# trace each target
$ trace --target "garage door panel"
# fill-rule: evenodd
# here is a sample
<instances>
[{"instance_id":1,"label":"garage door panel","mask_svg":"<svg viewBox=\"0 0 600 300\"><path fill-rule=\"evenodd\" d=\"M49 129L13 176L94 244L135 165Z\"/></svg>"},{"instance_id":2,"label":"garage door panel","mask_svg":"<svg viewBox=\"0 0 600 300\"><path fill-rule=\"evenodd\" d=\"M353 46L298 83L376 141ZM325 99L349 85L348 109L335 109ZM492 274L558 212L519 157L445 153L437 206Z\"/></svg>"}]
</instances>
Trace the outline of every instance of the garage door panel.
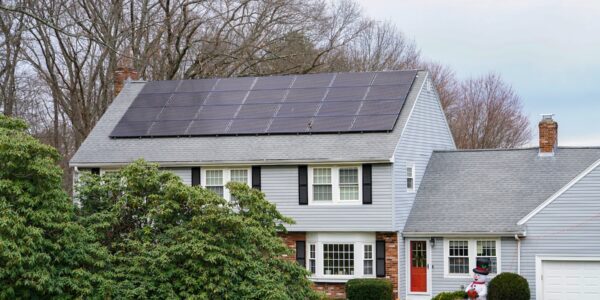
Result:
<instances>
[{"instance_id":1,"label":"garage door panel","mask_svg":"<svg viewBox=\"0 0 600 300\"><path fill-rule=\"evenodd\" d=\"M542 268L543 275L542 280L544 300L595 300L600 299L600 261L543 261Z\"/></svg>"}]
</instances>

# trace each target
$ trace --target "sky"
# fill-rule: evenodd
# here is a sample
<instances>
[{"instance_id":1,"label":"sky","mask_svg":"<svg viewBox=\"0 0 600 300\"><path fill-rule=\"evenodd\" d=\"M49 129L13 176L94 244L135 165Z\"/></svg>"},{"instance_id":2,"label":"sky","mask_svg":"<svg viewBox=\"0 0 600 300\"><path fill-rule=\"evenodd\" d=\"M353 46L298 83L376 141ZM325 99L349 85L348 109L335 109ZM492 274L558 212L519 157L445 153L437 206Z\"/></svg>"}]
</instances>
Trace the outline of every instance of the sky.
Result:
<instances>
[{"instance_id":1,"label":"sky","mask_svg":"<svg viewBox=\"0 0 600 300\"><path fill-rule=\"evenodd\" d=\"M537 124L542 114L553 113L559 125L558 141L561 146L600 146L600 0L358 0L366 14L376 20L389 21L397 25L407 37L414 40L425 58L443 63L452 67L460 78L474 77L490 72L497 72L513 87L522 99L524 111L531 121L533 135L531 145L537 145Z\"/></svg>"}]
</instances>

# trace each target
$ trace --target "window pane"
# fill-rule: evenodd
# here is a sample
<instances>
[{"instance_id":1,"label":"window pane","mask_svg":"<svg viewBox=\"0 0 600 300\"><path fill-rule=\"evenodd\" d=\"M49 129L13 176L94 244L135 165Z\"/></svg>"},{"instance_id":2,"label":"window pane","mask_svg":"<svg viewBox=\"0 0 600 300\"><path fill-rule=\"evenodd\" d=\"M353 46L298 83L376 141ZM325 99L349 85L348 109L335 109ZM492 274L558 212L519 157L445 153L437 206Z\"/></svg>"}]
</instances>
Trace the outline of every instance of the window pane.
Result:
<instances>
[{"instance_id":1,"label":"window pane","mask_svg":"<svg viewBox=\"0 0 600 300\"><path fill-rule=\"evenodd\" d=\"M407 178L407 189L413 189L413 178Z\"/></svg>"},{"instance_id":2,"label":"window pane","mask_svg":"<svg viewBox=\"0 0 600 300\"><path fill-rule=\"evenodd\" d=\"M316 184L331 184L331 169L329 168L314 168L313 171L313 183Z\"/></svg>"},{"instance_id":3,"label":"window pane","mask_svg":"<svg viewBox=\"0 0 600 300\"><path fill-rule=\"evenodd\" d=\"M359 200L359 190L358 185L340 185L340 200Z\"/></svg>"},{"instance_id":4,"label":"window pane","mask_svg":"<svg viewBox=\"0 0 600 300\"><path fill-rule=\"evenodd\" d=\"M316 272L316 245L314 244L310 244L309 247L309 267L311 274L315 274Z\"/></svg>"},{"instance_id":5,"label":"window pane","mask_svg":"<svg viewBox=\"0 0 600 300\"><path fill-rule=\"evenodd\" d=\"M413 171L412 167L407 167L407 178L412 178L413 176Z\"/></svg>"},{"instance_id":6,"label":"window pane","mask_svg":"<svg viewBox=\"0 0 600 300\"><path fill-rule=\"evenodd\" d=\"M223 184L223 171L221 170L206 170L206 185L209 186L222 186Z\"/></svg>"},{"instance_id":7,"label":"window pane","mask_svg":"<svg viewBox=\"0 0 600 300\"><path fill-rule=\"evenodd\" d=\"M450 241L449 244L449 262L448 260L450 274L469 274L468 241Z\"/></svg>"},{"instance_id":8,"label":"window pane","mask_svg":"<svg viewBox=\"0 0 600 300\"><path fill-rule=\"evenodd\" d=\"M248 181L248 170L231 170L231 181L234 182L247 183Z\"/></svg>"},{"instance_id":9,"label":"window pane","mask_svg":"<svg viewBox=\"0 0 600 300\"><path fill-rule=\"evenodd\" d=\"M354 244L323 244L323 251L324 275L354 275Z\"/></svg>"},{"instance_id":10,"label":"window pane","mask_svg":"<svg viewBox=\"0 0 600 300\"><path fill-rule=\"evenodd\" d=\"M364 245L364 259L372 259L372 245Z\"/></svg>"},{"instance_id":11,"label":"window pane","mask_svg":"<svg viewBox=\"0 0 600 300\"><path fill-rule=\"evenodd\" d=\"M223 186L207 186L207 189L214 192L223 198L224 194L223 192L224 190Z\"/></svg>"},{"instance_id":12,"label":"window pane","mask_svg":"<svg viewBox=\"0 0 600 300\"><path fill-rule=\"evenodd\" d=\"M358 184L358 169L356 168L348 168L346 169L340 169L339 171L340 181L339 179L340 184Z\"/></svg>"},{"instance_id":13,"label":"window pane","mask_svg":"<svg viewBox=\"0 0 600 300\"><path fill-rule=\"evenodd\" d=\"M363 269L364 271L364 275L372 275L373 273L373 260L364 260L364 265Z\"/></svg>"},{"instance_id":14,"label":"window pane","mask_svg":"<svg viewBox=\"0 0 600 300\"><path fill-rule=\"evenodd\" d=\"M491 273L497 273L497 268L496 245L496 241L477 241L477 257L486 257L490 258L491 261L490 270Z\"/></svg>"},{"instance_id":15,"label":"window pane","mask_svg":"<svg viewBox=\"0 0 600 300\"><path fill-rule=\"evenodd\" d=\"M330 185L314 185L313 188L313 197L314 201L331 201L332 199L332 186Z\"/></svg>"}]
</instances>

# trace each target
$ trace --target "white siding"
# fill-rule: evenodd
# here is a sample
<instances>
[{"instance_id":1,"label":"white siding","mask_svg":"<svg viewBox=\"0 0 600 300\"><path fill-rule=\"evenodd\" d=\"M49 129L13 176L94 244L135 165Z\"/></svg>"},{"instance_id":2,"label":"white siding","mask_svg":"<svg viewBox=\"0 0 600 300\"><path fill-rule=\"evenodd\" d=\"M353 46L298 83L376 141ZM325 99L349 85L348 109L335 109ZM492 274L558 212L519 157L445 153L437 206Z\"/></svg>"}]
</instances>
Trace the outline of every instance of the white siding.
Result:
<instances>
[{"instance_id":1,"label":"white siding","mask_svg":"<svg viewBox=\"0 0 600 300\"><path fill-rule=\"evenodd\" d=\"M429 76L424 83L420 94L409 117L408 121L395 152L395 162L393 170L394 182L394 214L395 228L401 232L412 207L416 193L409 193L406 189L406 164L415 164L415 175L414 186L417 191L433 150L446 150L455 148L453 140L437 95L431 83ZM405 263L404 253L402 250L399 256L399 277L400 295L404 295L406 290ZM404 249L404 239L399 239L399 249Z\"/></svg>"},{"instance_id":2,"label":"white siding","mask_svg":"<svg viewBox=\"0 0 600 300\"><path fill-rule=\"evenodd\" d=\"M392 209L391 164L374 164L372 170L372 205L321 205L317 206L309 205L299 205L298 194L298 166L263 166L261 172L261 187L267 199L276 205L278 210L284 215L293 218L297 224L288 225L288 230L293 231L392 231Z\"/></svg>"},{"instance_id":3,"label":"white siding","mask_svg":"<svg viewBox=\"0 0 600 300\"><path fill-rule=\"evenodd\" d=\"M522 274L528 280L532 294L532 299L535 299L536 282L535 275L535 255L546 256L581 256L600 257L600 167L597 167L526 223L527 238L523 239L521 268Z\"/></svg>"}]
</instances>

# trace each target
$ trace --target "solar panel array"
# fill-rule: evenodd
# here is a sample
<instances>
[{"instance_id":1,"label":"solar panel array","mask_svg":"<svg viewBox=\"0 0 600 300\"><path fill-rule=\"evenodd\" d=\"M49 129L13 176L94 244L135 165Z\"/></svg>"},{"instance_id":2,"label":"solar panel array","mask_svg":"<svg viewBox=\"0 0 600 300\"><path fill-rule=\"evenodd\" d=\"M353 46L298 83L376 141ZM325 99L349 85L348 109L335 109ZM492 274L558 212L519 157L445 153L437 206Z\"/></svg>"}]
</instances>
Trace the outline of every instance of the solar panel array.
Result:
<instances>
[{"instance_id":1,"label":"solar panel array","mask_svg":"<svg viewBox=\"0 0 600 300\"><path fill-rule=\"evenodd\" d=\"M147 82L110 135L115 138L185 136L311 133L328 133L390 131L394 126L416 75L416 71L395 71L389 72L334 73L263 77L253 77Z\"/></svg>"}]
</instances>

